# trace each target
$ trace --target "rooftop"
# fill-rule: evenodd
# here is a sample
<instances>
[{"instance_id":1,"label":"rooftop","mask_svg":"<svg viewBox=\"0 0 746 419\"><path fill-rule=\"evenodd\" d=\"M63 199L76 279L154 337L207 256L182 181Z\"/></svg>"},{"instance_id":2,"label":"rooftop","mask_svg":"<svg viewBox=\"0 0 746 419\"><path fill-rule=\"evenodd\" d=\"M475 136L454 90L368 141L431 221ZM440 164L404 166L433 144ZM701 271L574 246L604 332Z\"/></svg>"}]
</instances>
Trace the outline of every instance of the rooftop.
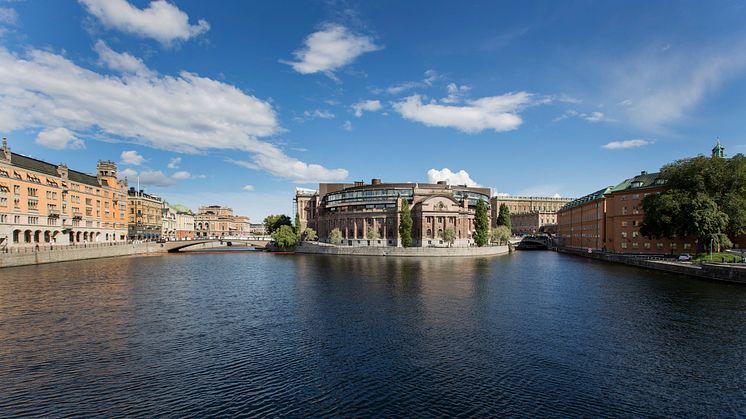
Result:
<instances>
[{"instance_id":1,"label":"rooftop","mask_svg":"<svg viewBox=\"0 0 746 419\"><path fill-rule=\"evenodd\" d=\"M607 187L569 202L563 206L560 210L561 211L567 210L602 198L612 190L611 186Z\"/></svg>"}]
</instances>

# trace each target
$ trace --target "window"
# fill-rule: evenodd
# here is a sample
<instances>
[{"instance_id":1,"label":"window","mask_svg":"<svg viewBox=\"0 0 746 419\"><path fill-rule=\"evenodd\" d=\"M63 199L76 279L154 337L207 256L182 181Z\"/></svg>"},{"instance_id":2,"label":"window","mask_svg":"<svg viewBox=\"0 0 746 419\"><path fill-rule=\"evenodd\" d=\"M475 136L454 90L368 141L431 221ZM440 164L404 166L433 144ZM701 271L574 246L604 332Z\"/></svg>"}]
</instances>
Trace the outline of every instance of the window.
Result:
<instances>
[{"instance_id":1,"label":"window","mask_svg":"<svg viewBox=\"0 0 746 419\"><path fill-rule=\"evenodd\" d=\"M632 232L632 237L635 238L639 236L639 232L635 231Z\"/></svg>"},{"instance_id":2,"label":"window","mask_svg":"<svg viewBox=\"0 0 746 419\"><path fill-rule=\"evenodd\" d=\"M689 243L684 243L683 247L685 251L686 250L687 250L691 248L691 244Z\"/></svg>"},{"instance_id":3,"label":"window","mask_svg":"<svg viewBox=\"0 0 746 419\"><path fill-rule=\"evenodd\" d=\"M38 217L28 217L28 224L38 224Z\"/></svg>"},{"instance_id":4,"label":"window","mask_svg":"<svg viewBox=\"0 0 746 419\"><path fill-rule=\"evenodd\" d=\"M627 232L624 231L622 232L621 233L622 238L627 238Z\"/></svg>"},{"instance_id":5,"label":"window","mask_svg":"<svg viewBox=\"0 0 746 419\"><path fill-rule=\"evenodd\" d=\"M628 221L622 221L621 224L621 226L625 227L628 226Z\"/></svg>"},{"instance_id":6,"label":"window","mask_svg":"<svg viewBox=\"0 0 746 419\"><path fill-rule=\"evenodd\" d=\"M628 248L627 247L627 243L626 242L622 242L621 244L621 248L624 249Z\"/></svg>"},{"instance_id":7,"label":"window","mask_svg":"<svg viewBox=\"0 0 746 419\"><path fill-rule=\"evenodd\" d=\"M661 249L663 249L663 243L658 242L657 244L656 242L656 248L660 250Z\"/></svg>"},{"instance_id":8,"label":"window","mask_svg":"<svg viewBox=\"0 0 746 419\"><path fill-rule=\"evenodd\" d=\"M636 248L635 249L639 247L639 244L637 242L633 242L632 244L632 248Z\"/></svg>"},{"instance_id":9,"label":"window","mask_svg":"<svg viewBox=\"0 0 746 419\"><path fill-rule=\"evenodd\" d=\"M651 246L649 242L645 242L643 245L644 248L646 249L650 249L651 247Z\"/></svg>"}]
</instances>

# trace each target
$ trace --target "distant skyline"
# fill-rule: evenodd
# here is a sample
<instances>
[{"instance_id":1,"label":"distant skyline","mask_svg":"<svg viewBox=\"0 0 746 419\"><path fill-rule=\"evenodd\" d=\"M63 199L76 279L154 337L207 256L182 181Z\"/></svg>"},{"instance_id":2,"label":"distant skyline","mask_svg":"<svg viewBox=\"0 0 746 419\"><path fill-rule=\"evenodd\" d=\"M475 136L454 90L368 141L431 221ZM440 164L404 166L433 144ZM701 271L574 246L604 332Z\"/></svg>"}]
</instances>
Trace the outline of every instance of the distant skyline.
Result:
<instances>
[{"instance_id":1,"label":"distant skyline","mask_svg":"<svg viewBox=\"0 0 746 419\"><path fill-rule=\"evenodd\" d=\"M729 155L746 152L746 53L746 1L509 2L399 2L395 1L239 2L90 0L41 2L0 0L0 131L15 152L93 173L97 159L117 161L121 176L176 205L227 205L257 222L270 213L291 213L294 188L314 188L319 181L383 180L421 182L442 180L492 188L496 194L578 197L680 158L708 153L719 136Z\"/></svg>"}]
</instances>

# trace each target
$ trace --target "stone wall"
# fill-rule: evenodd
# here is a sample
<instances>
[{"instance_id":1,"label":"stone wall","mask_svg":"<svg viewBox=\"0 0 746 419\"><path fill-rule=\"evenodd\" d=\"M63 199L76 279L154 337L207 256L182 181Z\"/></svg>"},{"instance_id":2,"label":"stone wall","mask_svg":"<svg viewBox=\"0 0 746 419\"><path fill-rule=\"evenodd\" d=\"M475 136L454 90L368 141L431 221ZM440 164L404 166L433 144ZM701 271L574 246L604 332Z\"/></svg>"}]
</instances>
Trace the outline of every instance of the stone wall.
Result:
<instances>
[{"instance_id":1,"label":"stone wall","mask_svg":"<svg viewBox=\"0 0 746 419\"><path fill-rule=\"evenodd\" d=\"M644 257L598 252L588 253L582 250L565 248L558 248L557 250L563 253L567 253L610 262L619 263L673 273L687 275L714 280L746 284L746 264L697 263L680 263L674 259L653 259Z\"/></svg>"},{"instance_id":2,"label":"stone wall","mask_svg":"<svg viewBox=\"0 0 746 419\"><path fill-rule=\"evenodd\" d=\"M163 252L162 245L154 242L145 242L136 244L131 243L127 244L121 244L103 243L75 246L56 246L50 250L46 247L37 251L32 248L25 249L25 251L6 253L0 253L0 268L7 267L59 262L89 259L136 255Z\"/></svg>"},{"instance_id":3,"label":"stone wall","mask_svg":"<svg viewBox=\"0 0 746 419\"><path fill-rule=\"evenodd\" d=\"M317 254L340 255L379 256L410 257L459 257L490 256L506 254L509 252L508 246L464 247L443 248L423 247L408 247L410 248L388 246L386 247L373 247L339 246L310 243L303 243L295 249L295 253L308 253Z\"/></svg>"}]
</instances>

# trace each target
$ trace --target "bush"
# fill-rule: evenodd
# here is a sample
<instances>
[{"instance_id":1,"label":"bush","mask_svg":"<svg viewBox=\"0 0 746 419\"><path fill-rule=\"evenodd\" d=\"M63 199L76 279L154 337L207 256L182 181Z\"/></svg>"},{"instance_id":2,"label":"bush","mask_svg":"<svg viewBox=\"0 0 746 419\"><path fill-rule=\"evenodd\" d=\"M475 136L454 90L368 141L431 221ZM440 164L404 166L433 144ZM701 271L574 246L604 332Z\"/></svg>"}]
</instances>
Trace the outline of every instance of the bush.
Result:
<instances>
[{"instance_id":1,"label":"bush","mask_svg":"<svg viewBox=\"0 0 746 419\"><path fill-rule=\"evenodd\" d=\"M298 242L298 238L292 226L287 225L283 225L278 229L271 235L274 242L277 247L282 250L287 250L295 246Z\"/></svg>"}]
</instances>

